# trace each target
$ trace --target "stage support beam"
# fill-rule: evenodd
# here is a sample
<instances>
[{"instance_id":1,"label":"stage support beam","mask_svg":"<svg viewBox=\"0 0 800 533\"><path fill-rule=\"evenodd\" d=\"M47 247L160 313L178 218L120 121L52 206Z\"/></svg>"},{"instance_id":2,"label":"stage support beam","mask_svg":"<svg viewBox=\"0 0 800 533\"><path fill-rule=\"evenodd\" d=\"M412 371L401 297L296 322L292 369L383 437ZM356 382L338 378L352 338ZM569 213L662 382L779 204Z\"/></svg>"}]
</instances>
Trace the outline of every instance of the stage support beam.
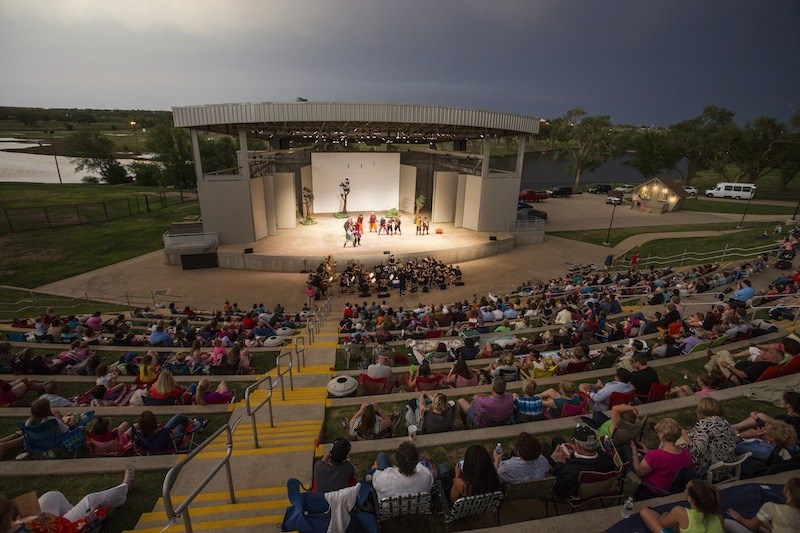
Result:
<instances>
[{"instance_id":1,"label":"stage support beam","mask_svg":"<svg viewBox=\"0 0 800 533\"><path fill-rule=\"evenodd\" d=\"M190 129L190 133L194 166L195 171L196 179L198 183L203 180L203 173L198 138L196 129Z\"/></svg>"},{"instance_id":2,"label":"stage support beam","mask_svg":"<svg viewBox=\"0 0 800 533\"><path fill-rule=\"evenodd\" d=\"M247 133L246 129L242 128L238 129L240 148L240 152L239 171L241 177L250 180L250 170L248 150Z\"/></svg>"},{"instance_id":3,"label":"stage support beam","mask_svg":"<svg viewBox=\"0 0 800 533\"><path fill-rule=\"evenodd\" d=\"M518 179L521 180L525 152L526 136L524 135L518 135L518 148L516 166L516 174Z\"/></svg>"}]
</instances>

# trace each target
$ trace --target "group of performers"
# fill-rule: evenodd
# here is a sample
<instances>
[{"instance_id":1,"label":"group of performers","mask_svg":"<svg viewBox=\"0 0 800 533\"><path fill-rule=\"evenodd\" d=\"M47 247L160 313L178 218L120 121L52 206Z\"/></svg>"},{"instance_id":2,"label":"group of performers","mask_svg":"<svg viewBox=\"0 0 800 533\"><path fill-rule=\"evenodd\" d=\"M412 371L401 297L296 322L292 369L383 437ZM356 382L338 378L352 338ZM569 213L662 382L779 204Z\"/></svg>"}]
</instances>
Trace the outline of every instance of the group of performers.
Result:
<instances>
[{"instance_id":1,"label":"group of performers","mask_svg":"<svg viewBox=\"0 0 800 533\"><path fill-rule=\"evenodd\" d=\"M384 234L388 235L401 234L401 219L398 215L387 218L382 215L378 217L375 212L372 212L368 220L370 233ZM352 216L344 222L345 240L343 247L351 243L353 247L360 246L362 237L364 232L364 216L360 213L354 222ZM430 223L428 217L417 215L415 219L416 235L428 235Z\"/></svg>"},{"instance_id":2,"label":"group of performers","mask_svg":"<svg viewBox=\"0 0 800 533\"><path fill-rule=\"evenodd\" d=\"M377 290L377 297L383 298L388 297L390 289L397 289L402 298L408 290L412 293L419 292L429 292L431 287L445 290L450 284L463 285L462 279L462 273L458 266L448 265L431 257L410 260L404 263L397 263L391 255L388 264L378 264L371 270L351 259L339 278L340 293L352 293L357 290L360 297L369 297L373 288Z\"/></svg>"}]
</instances>

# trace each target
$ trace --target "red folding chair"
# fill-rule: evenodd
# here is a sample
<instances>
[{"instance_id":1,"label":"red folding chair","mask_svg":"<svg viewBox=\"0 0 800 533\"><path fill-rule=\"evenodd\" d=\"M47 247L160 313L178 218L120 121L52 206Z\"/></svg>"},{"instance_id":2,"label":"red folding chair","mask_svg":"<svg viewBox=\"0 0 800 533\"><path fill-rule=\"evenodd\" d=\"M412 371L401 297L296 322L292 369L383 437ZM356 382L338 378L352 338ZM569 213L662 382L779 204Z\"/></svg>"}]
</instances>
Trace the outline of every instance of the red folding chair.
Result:
<instances>
[{"instance_id":1,"label":"red folding chair","mask_svg":"<svg viewBox=\"0 0 800 533\"><path fill-rule=\"evenodd\" d=\"M609 409L617 405L621 405L628 404L634 400L636 396L636 390L634 389L628 393L612 392L609 398Z\"/></svg>"},{"instance_id":2,"label":"red folding chair","mask_svg":"<svg viewBox=\"0 0 800 533\"><path fill-rule=\"evenodd\" d=\"M387 378L377 378L379 379L372 378L365 374L361 374L357 377L359 383L363 386L364 394L365 396L370 395L376 395L385 394L391 391Z\"/></svg>"},{"instance_id":3,"label":"red folding chair","mask_svg":"<svg viewBox=\"0 0 800 533\"><path fill-rule=\"evenodd\" d=\"M783 365L779 365L782 367L781 376L791 375L800 371L800 356L794 356L793 359Z\"/></svg>"},{"instance_id":4,"label":"red folding chair","mask_svg":"<svg viewBox=\"0 0 800 533\"><path fill-rule=\"evenodd\" d=\"M567 366L560 374L565 375L563 374L568 374L582 372L586 370L588 366L591 361L585 360L586 361L570 362Z\"/></svg>"},{"instance_id":5,"label":"red folding chair","mask_svg":"<svg viewBox=\"0 0 800 533\"><path fill-rule=\"evenodd\" d=\"M773 366L766 368L762 373L754 382L759 382L771 379L778 377L782 375L784 365L773 365Z\"/></svg>"},{"instance_id":6,"label":"red folding chair","mask_svg":"<svg viewBox=\"0 0 800 533\"><path fill-rule=\"evenodd\" d=\"M666 384L652 383L645 401L645 403L657 402L663 400L672 387L674 380L672 380Z\"/></svg>"}]
</instances>

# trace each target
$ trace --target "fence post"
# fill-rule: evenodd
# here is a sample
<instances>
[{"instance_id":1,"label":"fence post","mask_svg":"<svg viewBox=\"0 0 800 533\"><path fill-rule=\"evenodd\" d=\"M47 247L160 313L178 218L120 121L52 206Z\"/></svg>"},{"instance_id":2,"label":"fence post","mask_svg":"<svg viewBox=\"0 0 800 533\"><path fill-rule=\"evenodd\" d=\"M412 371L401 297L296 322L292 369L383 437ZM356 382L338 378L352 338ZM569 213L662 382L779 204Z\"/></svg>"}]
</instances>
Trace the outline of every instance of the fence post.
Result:
<instances>
[{"instance_id":1,"label":"fence post","mask_svg":"<svg viewBox=\"0 0 800 533\"><path fill-rule=\"evenodd\" d=\"M126 197L127 204L129 209L129 215L132 215L132 210L130 201L129 197Z\"/></svg>"},{"instance_id":2,"label":"fence post","mask_svg":"<svg viewBox=\"0 0 800 533\"><path fill-rule=\"evenodd\" d=\"M723 251L722 258L720 264L724 263L728 247L728 243L726 243L725 248Z\"/></svg>"},{"instance_id":3,"label":"fence post","mask_svg":"<svg viewBox=\"0 0 800 533\"><path fill-rule=\"evenodd\" d=\"M102 203L103 205L106 221L110 220L109 219L106 203L104 200Z\"/></svg>"},{"instance_id":4,"label":"fence post","mask_svg":"<svg viewBox=\"0 0 800 533\"><path fill-rule=\"evenodd\" d=\"M43 206L43 209L45 217L47 222L48 228L52 228L46 207L47 206Z\"/></svg>"},{"instance_id":5,"label":"fence post","mask_svg":"<svg viewBox=\"0 0 800 533\"><path fill-rule=\"evenodd\" d=\"M687 254L687 250L685 247L683 254L682 253L682 258L680 264L681 268L683 266L685 259L685 258Z\"/></svg>"},{"instance_id":6,"label":"fence post","mask_svg":"<svg viewBox=\"0 0 800 533\"><path fill-rule=\"evenodd\" d=\"M127 289L125 292L125 295L128 307L132 307L130 302L130 298Z\"/></svg>"},{"instance_id":7,"label":"fence post","mask_svg":"<svg viewBox=\"0 0 800 533\"><path fill-rule=\"evenodd\" d=\"M144 195L144 197L146 205L147 212L150 212L150 208L148 196L146 195Z\"/></svg>"},{"instance_id":8,"label":"fence post","mask_svg":"<svg viewBox=\"0 0 800 533\"><path fill-rule=\"evenodd\" d=\"M183 193L182 188L179 190L181 203L184 203L184 197Z\"/></svg>"},{"instance_id":9,"label":"fence post","mask_svg":"<svg viewBox=\"0 0 800 533\"><path fill-rule=\"evenodd\" d=\"M14 232L10 217L9 218L8 209L6 208L4 208L5 215L11 232Z\"/></svg>"},{"instance_id":10,"label":"fence post","mask_svg":"<svg viewBox=\"0 0 800 533\"><path fill-rule=\"evenodd\" d=\"M139 200L139 196L138 195L136 196L135 197L137 205L137 211L140 215L141 213L141 209Z\"/></svg>"},{"instance_id":11,"label":"fence post","mask_svg":"<svg viewBox=\"0 0 800 533\"><path fill-rule=\"evenodd\" d=\"M75 204L76 212L76 214L78 218L79 225L83 224L82 223L82 220L80 214L79 208L79 204Z\"/></svg>"}]
</instances>

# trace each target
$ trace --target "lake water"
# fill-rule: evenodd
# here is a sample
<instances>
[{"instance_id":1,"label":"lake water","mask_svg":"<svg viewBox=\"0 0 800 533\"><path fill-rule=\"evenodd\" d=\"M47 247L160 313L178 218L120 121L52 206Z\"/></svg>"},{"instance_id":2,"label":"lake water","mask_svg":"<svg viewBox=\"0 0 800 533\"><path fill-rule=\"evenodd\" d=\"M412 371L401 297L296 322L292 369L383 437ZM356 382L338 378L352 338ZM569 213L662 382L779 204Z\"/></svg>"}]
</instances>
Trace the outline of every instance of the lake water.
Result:
<instances>
[{"instance_id":1,"label":"lake water","mask_svg":"<svg viewBox=\"0 0 800 533\"><path fill-rule=\"evenodd\" d=\"M0 182L58 183L58 175L53 156L45 155L0 151ZM97 174L86 170L78 172L68 157L59 156L58 161L63 183L80 183L84 176ZM119 159L121 164L126 165L133 161L128 159ZM11 147L12 142L2 142L0 147Z\"/></svg>"}]
</instances>

